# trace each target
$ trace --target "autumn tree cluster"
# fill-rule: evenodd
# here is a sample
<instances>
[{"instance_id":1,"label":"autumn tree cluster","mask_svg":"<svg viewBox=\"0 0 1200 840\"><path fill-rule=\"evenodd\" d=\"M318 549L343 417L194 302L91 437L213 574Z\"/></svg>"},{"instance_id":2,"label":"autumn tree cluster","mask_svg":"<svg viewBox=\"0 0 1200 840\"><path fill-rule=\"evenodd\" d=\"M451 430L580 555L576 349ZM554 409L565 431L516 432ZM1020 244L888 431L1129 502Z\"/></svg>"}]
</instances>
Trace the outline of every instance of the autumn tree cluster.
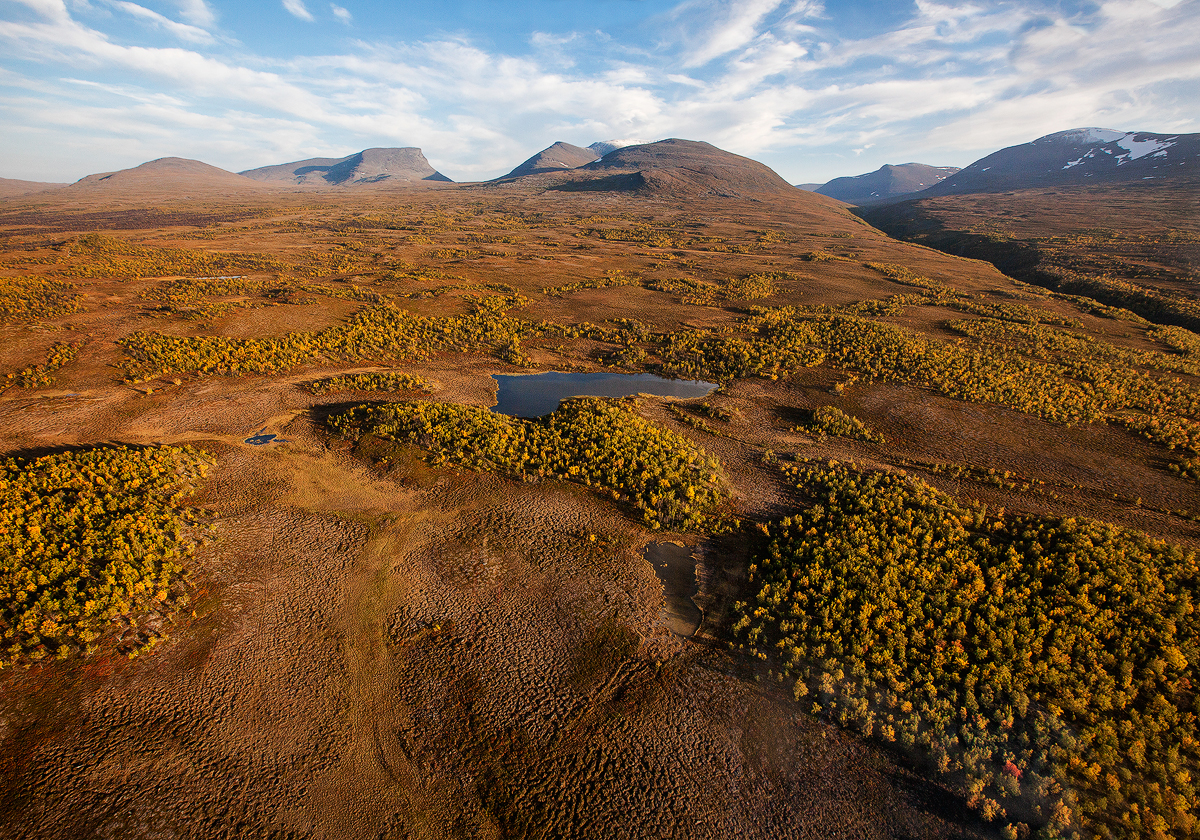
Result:
<instances>
[{"instance_id":1,"label":"autumn tree cluster","mask_svg":"<svg viewBox=\"0 0 1200 840\"><path fill-rule=\"evenodd\" d=\"M1200 568L1194 555L1139 533L1094 521L989 514L984 507L965 506L920 482L893 472L862 472L850 465L814 462L788 465L790 477L812 505L769 527L769 542L749 565L751 599L737 604L736 638L745 649L769 662L792 684L795 697L813 711L927 757L986 817L1041 826L1046 836L1074 833L1104 837L1195 836L1197 825L1196 773L1200 772L1200 695L1196 693L1200 656Z\"/></svg>"},{"instance_id":2,"label":"autumn tree cluster","mask_svg":"<svg viewBox=\"0 0 1200 840\"><path fill-rule=\"evenodd\" d=\"M478 407L445 403L409 402L359 406L330 419L331 427L349 438L369 434L384 439L415 444L429 451L435 463L448 462L473 469L495 471L527 481L554 478L580 483L638 508L651 528L694 529L716 526L726 512L729 496L718 462L681 436L638 416L633 401L580 398L563 402L553 414L531 420L513 418Z\"/></svg>"},{"instance_id":3,"label":"autumn tree cluster","mask_svg":"<svg viewBox=\"0 0 1200 840\"><path fill-rule=\"evenodd\" d=\"M78 311L83 297L76 293L73 285L60 281L38 277L0 277L0 322L15 322L56 317Z\"/></svg>"},{"instance_id":4,"label":"autumn tree cluster","mask_svg":"<svg viewBox=\"0 0 1200 840\"><path fill-rule=\"evenodd\" d=\"M306 384L305 389L316 395L342 391L372 391L391 392L409 390L428 392L429 386L427 381L422 377L398 371L345 374L320 379Z\"/></svg>"},{"instance_id":5,"label":"autumn tree cluster","mask_svg":"<svg viewBox=\"0 0 1200 840\"><path fill-rule=\"evenodd\" d=\"M30 460L10 458L0 463L0 665L12 665L95 650L108 633L123 631L129 653L156 639L158 631L149 625L170 616L187 597L181 584L193 543L187 536L190 514L180 506L183 496L205 473L209 458L192 448L163 446L142 449L104 448L50 455Z\"/></svg>"}]
</instances>

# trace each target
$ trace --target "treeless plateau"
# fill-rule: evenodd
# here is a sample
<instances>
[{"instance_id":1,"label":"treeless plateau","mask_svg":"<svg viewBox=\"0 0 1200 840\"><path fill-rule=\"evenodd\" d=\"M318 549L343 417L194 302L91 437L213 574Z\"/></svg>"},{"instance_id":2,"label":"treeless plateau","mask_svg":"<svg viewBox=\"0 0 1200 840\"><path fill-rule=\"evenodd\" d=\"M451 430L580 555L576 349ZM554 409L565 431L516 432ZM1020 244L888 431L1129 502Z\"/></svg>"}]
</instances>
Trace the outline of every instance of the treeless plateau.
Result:
<instances>
[{"instance_id":1,"label":"treeless plateau","mask_svg":"<svg viewBox=\"0 0 1200 840\"><path fill-rule=\"evenodd\" d=\"M315 395L300 386L339 373L398 369L425 378L435 401L490 407L496 399L492 373L605 369L657 372L663 362L652 345L639 357L595 336L526 338L519 366L485 340L463 352L438 349L419 359L313 357L279 371L233 374L136 369L120 341L138 332L251 339L334 328L381 300L430 319L465 314L487 296L508 297L507 317L566 326L636 318L649 334L740 329L753 306L841 307L915 291L868 263L895 265L986 304L1023 304L1078 324L1078 332L1131 350L1162 350L1139 323L1103 317L1006 276L990 264L895 240L852 215L844 204L810 193L650 189L540 175L500 185L439 185L332 192L268 189L184 200L151 188L59 190L0 202L0 278L44 278L70 284L79 304L67 314L13 318L0 326L0 375L42 363L59 342L79 351L44 387L9 386L0 397L0 447L15 456L102 445L193 444L216 460L188 504L206 512L189 584L192 599L152 651L130 660L114 650L0 671L0 835L13 838L323 837L934 838L998 836L914 754L853 734L797 703L764 663L729 645L733 601L743 599L754 528L802 504L772 461L800 456L906 471L959 498L1018 513L1096 517L1192 547L1200 545L1200 486L1168 470L1169 450L1116 425L1057 422L992 403L956 399L913 382L873 380L824 364L776 377L734 377L703 402L640 397L637 411L719 458L742 530L724 534L652 532L629 507L563 481L532 483L425 462L416 447L336 438L322 422L338 406L390 397L370 392ZM662 589L642 550L663 538L695 547L703 625L691 639L665 628ZM982 317L937 305L910 305L876 320L946 341L961 340L946 322ZM804 417L824 405L836 406L882 434L883 443L807 433ZM729 280L769 274L764 297L738 297ZM213 275L243 280L219 292L186 282ZM694 423L699 402L727 412L728 422ZM259 447L243 442L262 429L281 439ZM979 480L989 469L1019 481Z\"/></svg>"}]
</instances>

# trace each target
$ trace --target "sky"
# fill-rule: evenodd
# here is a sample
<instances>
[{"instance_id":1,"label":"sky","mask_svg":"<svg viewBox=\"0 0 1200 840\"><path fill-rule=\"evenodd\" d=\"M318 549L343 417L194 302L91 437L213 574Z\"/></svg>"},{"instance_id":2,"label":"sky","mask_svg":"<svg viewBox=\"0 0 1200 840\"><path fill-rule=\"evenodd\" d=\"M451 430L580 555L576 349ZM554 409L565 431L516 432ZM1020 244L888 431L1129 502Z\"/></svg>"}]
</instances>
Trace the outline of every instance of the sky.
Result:
<instances>
[{"instance_id":1,"label":"sky","mask_svg":"<svg viewBox=\"0 0 1200 840\"><path fill-rule=\"evenodd\" d=\"M1000 148L1071 128L1089 126L1160 133L1200 132L1200 0L914 0L531 0L412 0L0 0L0 177L62 182L171 155L196 159L233 171L313 157L341 157L369 147L419 146L433 166L457 182L495 178L557 140L584 146L599 140L650 141L672 137L701 140L763 162L793 183L816 182L906 162L960 167Z\"/></svg>"}]
</instances>

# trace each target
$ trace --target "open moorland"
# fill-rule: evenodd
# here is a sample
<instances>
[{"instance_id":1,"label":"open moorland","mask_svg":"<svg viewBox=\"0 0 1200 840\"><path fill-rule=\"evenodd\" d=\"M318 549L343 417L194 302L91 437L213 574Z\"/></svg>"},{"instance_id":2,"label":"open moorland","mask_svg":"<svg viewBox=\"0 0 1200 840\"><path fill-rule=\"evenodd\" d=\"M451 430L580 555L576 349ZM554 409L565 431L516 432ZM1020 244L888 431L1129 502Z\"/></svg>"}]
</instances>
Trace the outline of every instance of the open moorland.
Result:
<instances>
[{"instance_id":1,"label":"open moorland","mask_svg":"<svg viewBox=\"0 0 1200 840\"><path fill-rule=\"evenodd\" d=\"M1070 231L1037 232L1044 209L1022 209L1021 229L929 222L922 234L953 229L1015 248L1021 238L1054 243L1062 285L940 250L947 242L896 240L834 200L790 188L763 166L708 148L658 144L620 151L606 167L471 185L428 183L341 191L272 187L180 193L137 179L124 189L76 186L0 202L0 432L5 459L0 477L0 835L13 838L152 837L406 838L499 837L849 838L1192 837L1198 832L1200 610L1200 319L1194 318L1196 217L1164 211L1170 232L1154 240L1129 227L1091 236L1129 250L1085 253ZM496 375L552 370L646 372L719 384L705 399L576 400L532 421L495 414ZM680 636L646 547L676 542L695 556L699 629Z\"/></svg>"}]
</instances>

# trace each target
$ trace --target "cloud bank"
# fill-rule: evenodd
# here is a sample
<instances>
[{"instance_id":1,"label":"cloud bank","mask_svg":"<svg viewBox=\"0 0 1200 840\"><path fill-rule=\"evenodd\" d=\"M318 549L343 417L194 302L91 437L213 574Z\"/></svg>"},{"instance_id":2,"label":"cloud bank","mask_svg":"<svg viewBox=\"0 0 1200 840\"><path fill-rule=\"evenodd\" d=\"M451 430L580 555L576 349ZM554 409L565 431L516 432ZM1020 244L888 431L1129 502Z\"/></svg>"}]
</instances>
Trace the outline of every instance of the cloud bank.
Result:
<instances>
[{"instance_id":1,"label":"cloud bank","mask_svg":"<svg viewBox=\"0 0 1200 840\"><path fill-rule=\"evenodd\" d=\"M483 33L454 31L411 40L373 36L356 41L352 11L335 4L310 10L301 0L282 0L281 20L345 24L318 49L266 50L245 45L229 10L219 14L206 0L166 0L158 3L9 0L0 13L0 118L7 127L0 176L68 180L166 155L181 155L235 170L311 156L346 154L370 146L421 146L434 166L459 181L494 177L556 139L580 144L615 137L700 139L767 162L793 181L820 181L908 160L959 166L993 150L1065 128L1090 125L1165 132L1200 131L1194 92L1200 73L1200 41L1178 33L1200 31L1200 0L1104 0L1086 5L1030 0L977 0L969 5L920 0L894 19L865 32L834 8L807 0L695 0L659 10L643 22L649 38L624 40L603 31L529 32L520 49L500 49Z\"/></svg>"}]
</instances>

